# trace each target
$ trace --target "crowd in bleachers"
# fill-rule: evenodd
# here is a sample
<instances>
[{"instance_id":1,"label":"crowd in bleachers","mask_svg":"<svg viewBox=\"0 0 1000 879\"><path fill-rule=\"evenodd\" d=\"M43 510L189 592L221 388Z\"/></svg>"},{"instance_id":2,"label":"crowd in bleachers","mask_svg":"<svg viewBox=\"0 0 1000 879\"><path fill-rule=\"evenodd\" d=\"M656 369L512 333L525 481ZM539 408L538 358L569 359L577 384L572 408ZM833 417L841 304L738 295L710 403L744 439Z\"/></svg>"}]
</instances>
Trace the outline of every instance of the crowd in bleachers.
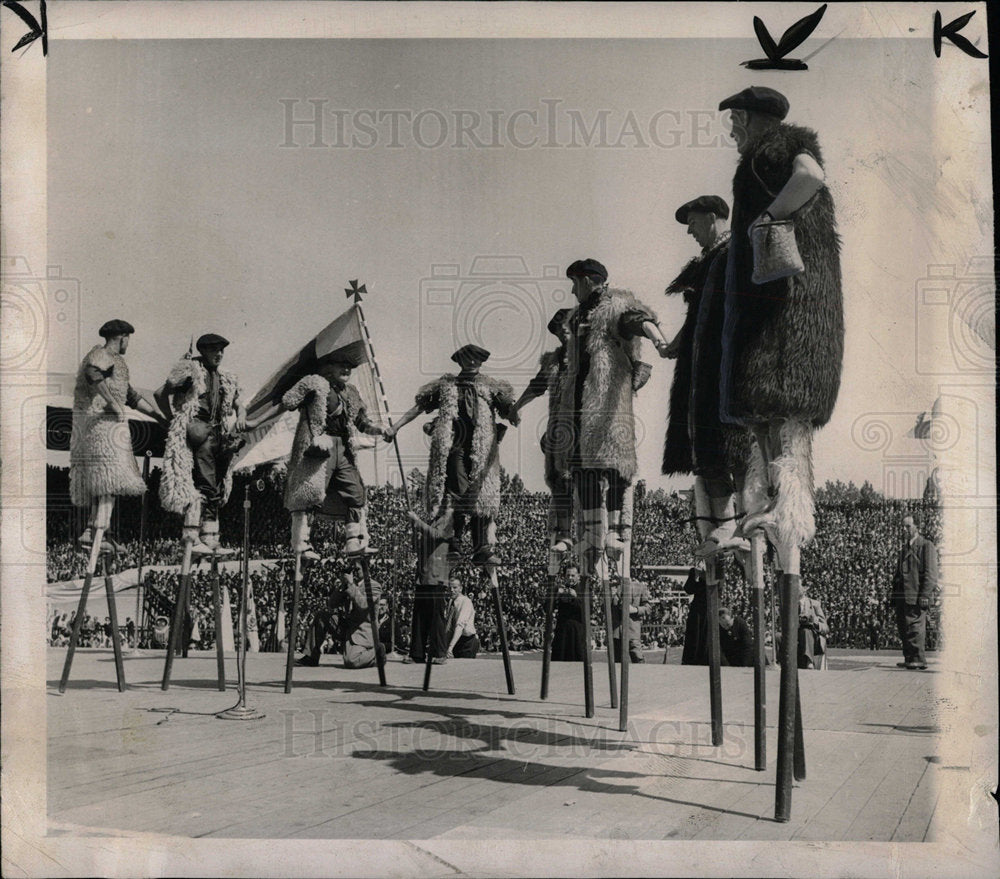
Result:
<instances>
[{"instance_id":1,"label":"crowd in bleachers","mask_svg":"<svg viewBox=\"0 0 1000 879\"><path fill-rule=\"evenodd\" d=\"M940 545L940 514L935 501L891 501L871 491L829 484L817 493L817 537L802 553L802 576L826 611L830 628L829 647L884 649L899 646L892 611L886 600L901 541L900 519L904 508L924 513L924 533ZM643 627L643 642L650 648L682 644L687 604L679 579L643 574L642 565L690 565L697 541L686 496L638 491L633 524L632 571L650 587L651 608ZM541 649L544 614L547 494L516 491L508 481L498 523L498 553L505 563L497 570L510 647L515 652ZM271 560L250 575L260 649L279 649L278 624L279 599L288 613L291 595L291 562L287 543L288 515L282 507L280 475L238 476L232 498L222 514L224 544L241 547L243 530L242 502L244 487L251 487L250 558ZM399 653L408 650L415 558L403 492L382 486L369 488L369 525L373 544L380 550L371 563L372 577L382 585L387 608L385 636ZM300 647L315 609L326 602L346 564L335 552L339 543L332 523L320 521L314 529L314 542L325 558L307 569L301 596ZM59 502L50 505L47 565L49 582L82 577L87 557L73 546L74 514ZM180 562L179 520L160 511L152 490L148 499L143 557L144 565L175 565ZM146 600L141 639L144 646L156 646L155 620L169 617L179 581L177 570L146 570L143 578ZM480 569L465 569L466 593L474 602L478 630L484 651L500 649L492 593ZM214 613L209 575L202 565L192 584L193 644L205 648L214 646ZM138 567L139 504L120 504L113 527L122 550L117 563L118 570ZM730 559L726 566L722 602L749 621L751 595L740 566ZM220 575L234 611L239 605L242 577L236 570ZM593 602L595 647L603 645L604 600L597 594ZM62 624L50 627L52 644L66 643L68 614L62 613ZM87 627L92 647L104 639L102 623ZM935 646L939 611L932 614L927 646ZM336 635L328 636L325 652L340 652ZM50 489L59 479L50 472Z\"/></svg>"}]
</instances>

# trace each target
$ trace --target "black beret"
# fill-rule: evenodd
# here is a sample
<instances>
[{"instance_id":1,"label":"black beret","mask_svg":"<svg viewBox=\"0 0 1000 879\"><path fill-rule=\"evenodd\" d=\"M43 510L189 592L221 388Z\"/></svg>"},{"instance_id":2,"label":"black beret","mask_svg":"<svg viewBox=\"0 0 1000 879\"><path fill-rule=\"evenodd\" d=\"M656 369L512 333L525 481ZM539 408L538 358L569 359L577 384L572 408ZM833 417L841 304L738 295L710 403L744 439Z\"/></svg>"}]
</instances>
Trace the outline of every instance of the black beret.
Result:
<instances>
[{"instance_id":1,"label":"black beret","mask_svg":"<svg viewBox=\"0 0 1000 879\"><path fill-rule=\"evenodd\" d=\"M713 213L718 217L726 220L729 216L729 208L727 204L721 197L713 195L702 195L682 205L675 213L675 217L678 222L687 225L688 217L689 212Z\"/></svg>"},{"instance_id":2,"label":"black beret","mask_svg":"<svg viewBox=\"0 0 1000 879\"><path fill-rule=\"evenodd\" d=\"M605 267L599 262L591 258L581 260L577 260L568 267L566 271L566 276L570 278L587 275L599 276L602 280L606 281L608 277L608 273Z\"/></svg>"},{"instance_id":3,"label":"black beret","mask_svg":"<svg viewBox=\"0 0 1000 879\"><path fill-rule=\"evenodd\" d=\"M196 347L199 351L211 347L218 347L225 348L230 344L229 341L220 335L213 333L208 333L199 337L196 343Z\"/></svg>"},{"instance_id":4,"label":"black beret","mask_svg":"<svg viewBox=\"0 0 1000 879\"><path fill-rule=\"evenodd\" d=\"M361 340L357 340L332 352L323 359L323 363L334 363L343 365L354 369L367 361L365 341Z\"/></svg>"},{"instance_id":5,"label":"black beret","mask_svg":"<svg viewBox=\"0 0 1000 879\"><path fill-rule=\"evenodd\" d=\"M719 103L719 110L728 110L739 109L769 115L783 120L789 111L789 103L786 97L779 92L768 87L751 86Z\"/></svg>"},{"instance_id":6,"label":"black beret","mask_svg":"<svg viewBox=\"0 0 1000 879\"><path fill-rule=\"evenodd\" d=\"M547 326L548 332L554 335L559 336L565 332L564 321L572 309L564 308L558 310L552 317Z\"/></svg>"},{"instance_id":7,"label":"black beret","mask_svg":"<svg viewBox=\"0 0 1000 879\"><path fill-rule=\"evenodd\" d=\"M462 360L470 361L480 365L486 361L490 356L490 352L483 348L473 344L468 344L463 346L453 353L451 359L457 363L461 363Z\"/></svg>"},{"instance_id":8,"label":"black beret","mask_svg":"<svg viewBox=\"0 0 1000 879\"><path fill-rule=\"evenodd\" d=\"M122 335L131 334L135 332L134 327L126 321L119 319L113 319L102 325L99 331L99 335L106 339Z\"/></svg>"}]
</instances>

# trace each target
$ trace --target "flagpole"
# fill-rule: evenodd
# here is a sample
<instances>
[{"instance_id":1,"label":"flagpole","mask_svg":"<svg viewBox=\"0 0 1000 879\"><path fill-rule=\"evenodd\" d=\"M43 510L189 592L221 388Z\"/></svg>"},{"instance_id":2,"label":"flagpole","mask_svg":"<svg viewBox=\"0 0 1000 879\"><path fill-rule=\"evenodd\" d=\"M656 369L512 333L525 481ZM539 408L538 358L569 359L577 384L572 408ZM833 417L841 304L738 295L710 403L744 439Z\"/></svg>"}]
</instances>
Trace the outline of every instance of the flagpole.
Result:
<instances>
[{"instance_id":1,"label":"flagpole","mask_svg":"<svg viewBox=\"0 0 1000 879\"><path fill-rule=\"evenodd\" d=\"M350 298L352 295L373 367L379 394L384 410L388 426L392 428L392 421L381 375L371 338L366 322L362 305L362 293L367 293L365 284L358 287L357 280L350 281L351 288L344 290ZM402 487L407 508L411 508L410 498L404 469L397 439L394 435L392 441L394 447L401 478Z\"/></svg>"}]
</instances>

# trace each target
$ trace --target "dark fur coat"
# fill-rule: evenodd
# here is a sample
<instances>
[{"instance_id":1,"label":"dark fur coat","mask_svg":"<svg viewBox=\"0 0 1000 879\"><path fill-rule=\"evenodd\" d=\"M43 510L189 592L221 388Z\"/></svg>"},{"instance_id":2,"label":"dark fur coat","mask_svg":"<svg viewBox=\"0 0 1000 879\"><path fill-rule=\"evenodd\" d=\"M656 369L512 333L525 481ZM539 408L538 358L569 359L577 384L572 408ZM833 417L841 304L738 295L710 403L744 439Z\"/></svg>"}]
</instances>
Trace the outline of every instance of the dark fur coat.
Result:
<instances>
[{"instance_id":1,"label":"dark fur coat","mask_svg":"<svg viewBox=\"0 0 1000 879\"><path fill-rule=\"evenodd\" d=\"M790 416L819 428L830 419L839 391L844 347L844 323L839 244L832 195L824 185L794 216L796 241L805 267L800 275L760 285L752 284L753 256L748 230L791 176L794 157L807 152L823 165L816 134L809 129L781 123L741 158L733 181L732 239L726 273L726 298L721 391L723 420L749 424Z\"/></svg>"},{"instance_id":2,"label":"dark fur coat","mask_svg":"<svg viewBox=\"0 0 1000 879\"><path fill-rule=\"evenodd\" d=\"M694 473L704 476L718 476L745 469L749 452L746 430L738 425L722 425L719 418L719 381L722 322L724 307L724 274L730 235L726 232L708 251L691 260L665 291L667 295L682 293L688 308L681 332L670 397L670 407L661 471L666 475Z\"/></svg>"}]
</instances>

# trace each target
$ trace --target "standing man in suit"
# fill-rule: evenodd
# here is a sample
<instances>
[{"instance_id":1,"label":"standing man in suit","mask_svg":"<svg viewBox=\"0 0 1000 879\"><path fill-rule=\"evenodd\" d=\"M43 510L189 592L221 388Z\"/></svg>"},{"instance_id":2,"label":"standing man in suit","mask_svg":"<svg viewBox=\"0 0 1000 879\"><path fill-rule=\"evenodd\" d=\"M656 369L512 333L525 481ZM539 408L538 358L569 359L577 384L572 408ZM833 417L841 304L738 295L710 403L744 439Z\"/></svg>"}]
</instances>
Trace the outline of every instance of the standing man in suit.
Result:
<instances>
[{"instance_id":1,"label":"standing man in suit","mask_svg":"<svg viewBox=\"0 0 1000 879\"><path fill-rule=\"evenodd\" d=\"M814 669L820 667L821 657L825 652L826 637L830 634L826 615L819 600L807 595L807 585L800 582L799 592L798 668L803 669Z\"/></svg>"},{"instance_id":2,"label":"standing man in suit","mask_svg":"<svg viewBox=\"0 0 1000 879\"><path fill-rule=\"evenodd\" d=\"M914 514L907 514L902 518L905 537L893 581L891 601L895 609L896 619L905 661L896 665L913 670L927 669L925 654L926 622L927 612L937 586L938 573L936 546L921 534Z\"/></svg>"}]
</instances>

